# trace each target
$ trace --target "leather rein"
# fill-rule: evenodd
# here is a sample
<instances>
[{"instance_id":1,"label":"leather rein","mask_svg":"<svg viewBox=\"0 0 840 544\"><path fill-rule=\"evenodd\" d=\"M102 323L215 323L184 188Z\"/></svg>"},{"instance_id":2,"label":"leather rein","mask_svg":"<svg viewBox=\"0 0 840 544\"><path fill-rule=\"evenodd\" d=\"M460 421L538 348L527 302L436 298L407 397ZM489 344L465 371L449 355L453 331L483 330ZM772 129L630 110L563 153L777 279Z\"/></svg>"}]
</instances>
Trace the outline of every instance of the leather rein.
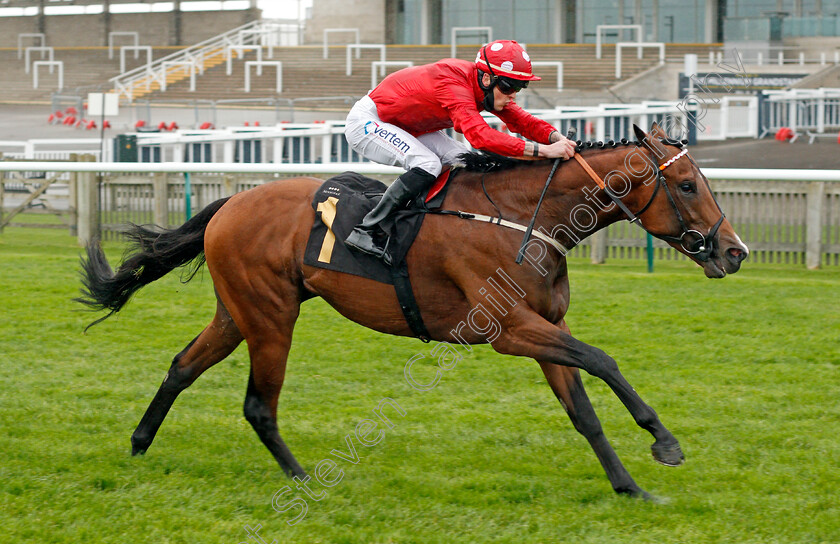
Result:
<instances>
[{"instance_id":1,"label":"leather rein","mask_svg":"<svg viewBox=\"0 0 840 544\"><path fill-rule=\"evenodd\" d=\"M644 230L654 236L667 242L677 244L686 252L702 262L708 261L715 248L715 238L725 216L711 189L708 179L704 176L695 162L688 154L688 150L684 149L677 154L658 166L656 170L657 181L653 192L647 203L635 214L616 196L609 189L601 178L578 152L573 157L589 176L625 214L631 223L638 223ZM705 236L695 229L688 228L677 204L667 184L663 171L684 156L687 158L703 179L720 213L720 218ZM646 212L656 197L662 187L674 212L682 232L679 237L650 233L644 225L641 219L642 214ZM548 178L517 257L516 264L520 264L524 254L524 249L534 225L540 206L557 167L559 158L555 163ZM670 139L667 143L673 143Z\"/></svg>"}]
</instances>

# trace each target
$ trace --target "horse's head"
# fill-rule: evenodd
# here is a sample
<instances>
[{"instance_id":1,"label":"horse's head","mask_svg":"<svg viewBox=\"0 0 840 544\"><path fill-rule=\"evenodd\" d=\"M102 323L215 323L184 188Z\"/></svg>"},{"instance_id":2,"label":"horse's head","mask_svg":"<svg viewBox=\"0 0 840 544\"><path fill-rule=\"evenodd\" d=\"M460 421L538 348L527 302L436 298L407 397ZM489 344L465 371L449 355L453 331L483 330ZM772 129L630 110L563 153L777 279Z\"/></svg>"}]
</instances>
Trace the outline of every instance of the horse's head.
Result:
<instances>
[{"instance_id":1,"label":"horse's head","mask_svg":"<svg viewBox=\"0 0 840 544\"><path fill-rule=\"evenodd\" d=\"M704 269L706 276L710 278L722 278L728 273L736 273L749 252L747 246L740 240L715 199L707 179L680 143L670 139L655 122L649 134L634 125L636 135L651 160L650 166L654 171L646 176L647 202L637 215L646 230L688 256Z\"/></svg>"}]
</instances>

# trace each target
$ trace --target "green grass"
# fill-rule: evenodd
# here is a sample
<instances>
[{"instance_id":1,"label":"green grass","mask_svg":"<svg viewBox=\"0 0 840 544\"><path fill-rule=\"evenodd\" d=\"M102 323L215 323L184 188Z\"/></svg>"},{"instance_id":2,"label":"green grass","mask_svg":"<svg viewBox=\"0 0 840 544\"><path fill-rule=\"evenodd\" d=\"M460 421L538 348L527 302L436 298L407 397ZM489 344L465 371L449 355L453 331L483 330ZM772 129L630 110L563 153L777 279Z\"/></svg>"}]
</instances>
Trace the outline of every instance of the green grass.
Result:
<instances>
[{"instance_id":1,"label":"green grass","mask_svg":"<svg viewBox=\"0 0 840 544\"><path fill-rule=\"evenodd\" d=\"M407 412L377 446L358 446L359 464L339 463L345 477L319 503L310 499L307 517L291 528L271 504L272 496L289 482L240 414L249 369L245 346L208 372L179 398L146 456L131 458L129 437L159 385L173 356L204 327L214 311L208 274L182 285L176 272L143 290L122 313L82 334L91 316L69 300L77 294L78 249L67 233L15 228L0 236L0 533L0 542L123 543L238 543L248 540L243 526L261 524L265 542L316 543L588 542L595 543L814 543L840 541L840 308L840 270L746 264L742 272L721 281L706 280L699 268L687 262L658 262L652 276L639 261L593 266L581 260L571 262L572 304L568 319L574 335L613 354L630 382L682 442L688 464L675 469L654 464L648 451L652 438L634 425L628 413L604 384L586 374L583 378L609 438L638 484L670 502L655 504L615 496L586 441L575 432L533 361L499 356L486 346L478 348L428 392L411 390L402 375L406 359L431 348L417 341L379 335L345 320L319 299L303 305L280 403L281 434L309 473L334 448L345 449L343 437L385 397L396 399ZM108 244L109 257L117 259L122 246Z\"/></svg>"}]
</instances>

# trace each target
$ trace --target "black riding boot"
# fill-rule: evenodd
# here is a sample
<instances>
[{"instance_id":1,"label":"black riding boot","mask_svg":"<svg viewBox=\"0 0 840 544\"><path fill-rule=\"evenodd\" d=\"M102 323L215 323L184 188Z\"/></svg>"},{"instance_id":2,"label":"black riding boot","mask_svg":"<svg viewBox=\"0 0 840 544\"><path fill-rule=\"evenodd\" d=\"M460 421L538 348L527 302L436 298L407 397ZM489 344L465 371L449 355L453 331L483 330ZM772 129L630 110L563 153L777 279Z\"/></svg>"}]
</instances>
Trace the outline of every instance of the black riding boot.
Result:
<instances>
[{"instance_id":1,"label":"black riding boot","mask_svg":"<svg viewBox=\"0 0 840 544\"><path fill-rule=\"evenodd\" d=\"M385 253L385 249L375 242L374 233L379 223L417 196L435 181L436 177L419 168L413 168L396 179L388 188L377 205L365 216L360 224L356 226L345 240L345 244L349 247L356 250L382 259L386 264L390 265L390 257Z\"/></svg>"}]
</instances>

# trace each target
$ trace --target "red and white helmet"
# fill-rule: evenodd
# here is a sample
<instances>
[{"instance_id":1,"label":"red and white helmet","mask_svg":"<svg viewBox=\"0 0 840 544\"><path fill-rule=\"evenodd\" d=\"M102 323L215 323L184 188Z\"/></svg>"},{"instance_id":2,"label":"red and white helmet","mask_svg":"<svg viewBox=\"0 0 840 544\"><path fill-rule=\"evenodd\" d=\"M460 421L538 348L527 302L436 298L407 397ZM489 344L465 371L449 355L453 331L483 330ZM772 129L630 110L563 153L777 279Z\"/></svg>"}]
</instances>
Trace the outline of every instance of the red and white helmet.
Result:
<instances>
[{"instance_id":1,"label":"red and white helmet","mask_svg":"<svg viewBox=\"0 0 840 544\"><path fill-rule=\"evenodd\" d=\"M475 62L478 69L497 77L504 77L524 81L540 81L540 77L533 75L531 62L528 53L514 40L497 40L483 46L478 52Z\"/></svg>"}]
</instances>

